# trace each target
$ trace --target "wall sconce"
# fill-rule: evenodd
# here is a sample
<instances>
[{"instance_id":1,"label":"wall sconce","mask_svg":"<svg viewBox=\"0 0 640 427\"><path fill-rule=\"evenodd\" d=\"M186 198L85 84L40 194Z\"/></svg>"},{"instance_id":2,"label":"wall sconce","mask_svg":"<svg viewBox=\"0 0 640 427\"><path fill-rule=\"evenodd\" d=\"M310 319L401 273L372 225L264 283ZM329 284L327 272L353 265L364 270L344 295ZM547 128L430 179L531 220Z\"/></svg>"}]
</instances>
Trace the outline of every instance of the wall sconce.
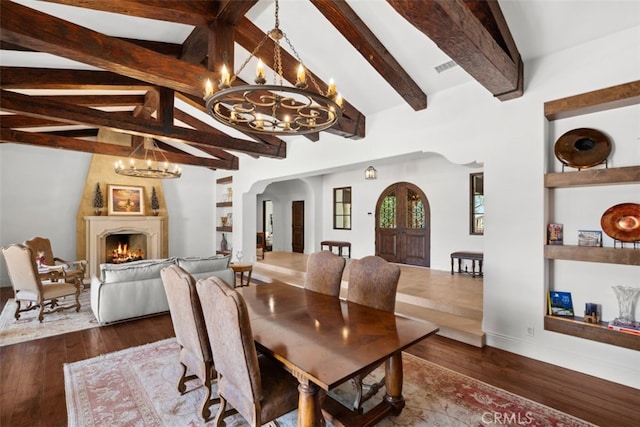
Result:
<instances>
[{"instance_id":1,"label":"wall sconce","mask_svg":"<svg viewBox=\"0 0 640 427\"><path fill-rule=\"evenodd\" d=\"M365 171L365 179L369 180L372 179L377 179L377 171L373 166L369 166Z\"/></svg>"}]
</instances>

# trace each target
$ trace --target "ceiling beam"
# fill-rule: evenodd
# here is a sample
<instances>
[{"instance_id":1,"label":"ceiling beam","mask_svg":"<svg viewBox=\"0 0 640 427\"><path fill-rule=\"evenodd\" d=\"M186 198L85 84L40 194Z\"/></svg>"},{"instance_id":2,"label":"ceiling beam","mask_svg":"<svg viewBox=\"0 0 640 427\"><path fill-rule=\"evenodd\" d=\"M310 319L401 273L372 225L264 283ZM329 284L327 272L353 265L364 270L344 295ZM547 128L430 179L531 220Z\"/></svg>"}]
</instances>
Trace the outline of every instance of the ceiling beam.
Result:
<instances>
[{"instance_id":1,"label":"ceiling beam","mask_svg":"<svg viewBox=\"0 0 640 427\"><path fill-rule=\"evenodd\" d=\"M146 91L154 87L148 83L106 71L35 68L19 67L0 67L0 88L5 89L68 89L115 90Z\"/></svg>"},{"instance_id":2,"label":"ceiling beam","mask_svg":"<svg viewBox=\"0 0 640 427\"><path fill-rule=\"evenodd\" d=\"M115 144L98 142L47 134L21 131L5 128L0 128L0 143L13 143L45 147L91 153L125 157L131 156L140 159L144 159L144 153L136 153L132 155L132 148ZM186 164L221 169L238 170L237 162L231 162L226 160L203 158L185 154L172 153L166 152L165 155L168 161L173 163Z\"/></svg>"},{"instance_id":3,"label":"ceiling beam","mask_svg":"<svg viewBox=\"0 0 640 427\"><path fill-rule=\"evenodd\" d=\"M251 154L279 158L286 158L286 144L283 142L281 147L277 147L241 139L174 126L168 126L155 120L148 120L133 118L128 114L116 112L105 112L90 108L62 103L36 97L11 92L3 90L0 94L0 108L5 111L31 116L57 120L67 123L120 129L125 132L135 134L152 136L162 140L179 140L189 144L211 146Z\"/></svg>"},{"instance_id":4,"label":"ceiling beam","mask_svg":"<svg viewBox=\"0 0 640 427\"><path fill-rule=\"evenodd\" d=\"M438 0L426 1L398 0L386 0L394 9L409 22L433 41L444 52L498 99L506 100L523 96L523 64L496 0L473 1L467 0ZM490 7L481 3L493 3Z\"/></svg>"},{"instance_id":5,"label":"ceiling beam","mask_svg":"<svg viewBox=\"0 0 640 427\"><path fill-rule=\"evenodd\" d=\"M311 2L344 37L352 44L354 48L403 98L414 110L418 111L427 108L427 96L418 85L401 66L368 27L344 0L311 0Z\"/></svg>"}]
</instances>

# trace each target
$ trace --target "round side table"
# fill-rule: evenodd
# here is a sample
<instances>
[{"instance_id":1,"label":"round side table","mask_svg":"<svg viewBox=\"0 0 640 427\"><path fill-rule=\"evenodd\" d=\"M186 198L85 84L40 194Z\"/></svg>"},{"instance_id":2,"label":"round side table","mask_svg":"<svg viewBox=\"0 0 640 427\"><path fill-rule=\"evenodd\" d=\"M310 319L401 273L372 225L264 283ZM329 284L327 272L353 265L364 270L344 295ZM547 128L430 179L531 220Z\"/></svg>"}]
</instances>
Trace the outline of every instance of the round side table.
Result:
<instances>
[{"instance_id":1,"label":"round side table","mask_svg":"<svg viewBox=\"0 0 640 427\"><path fill-rule=\"evenodd\" d=\"M253 264L245 263L230 263L229 265L234 272L234 276L239 273L240 279L239 287L249 286L251 278ZM244 277L245 272L248 272L246 283L245 284Z\"/></svg>"}]
</instances>

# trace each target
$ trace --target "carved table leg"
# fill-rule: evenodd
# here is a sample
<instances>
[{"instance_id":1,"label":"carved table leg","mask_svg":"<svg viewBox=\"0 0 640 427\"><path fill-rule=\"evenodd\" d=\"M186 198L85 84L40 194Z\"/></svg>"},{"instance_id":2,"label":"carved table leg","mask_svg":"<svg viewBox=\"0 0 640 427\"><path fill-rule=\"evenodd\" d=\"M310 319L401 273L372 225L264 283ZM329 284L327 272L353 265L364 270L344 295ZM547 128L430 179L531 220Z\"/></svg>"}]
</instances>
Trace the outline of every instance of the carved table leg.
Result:
<instances>
[{"instance_id":1,"label":"carved table leg","mask_svg":"<svg viewBox=\"0 0 640 427\"><path fill-rule=\"evenodd\" d=\"M325 421L321 411L320 396L318 386L312 382L300 383L298 387L299 393L299 400L297 425L301 427L321 427L325 426Z\"/></svg>"},{"instance_id":2,"label":"carved table leg","mask_svg":"<svg viewBox=\"0 0 640 427\"><path fill-rule=\"evenodd\" d=\"M397 416L401 412L405 405L405 401L402 395L403 379L403 372L401 352L397 352L386 361L385 366L385 382L386 392L384 400L393 407L392 413Z\"/></svg>"}]
</instances>

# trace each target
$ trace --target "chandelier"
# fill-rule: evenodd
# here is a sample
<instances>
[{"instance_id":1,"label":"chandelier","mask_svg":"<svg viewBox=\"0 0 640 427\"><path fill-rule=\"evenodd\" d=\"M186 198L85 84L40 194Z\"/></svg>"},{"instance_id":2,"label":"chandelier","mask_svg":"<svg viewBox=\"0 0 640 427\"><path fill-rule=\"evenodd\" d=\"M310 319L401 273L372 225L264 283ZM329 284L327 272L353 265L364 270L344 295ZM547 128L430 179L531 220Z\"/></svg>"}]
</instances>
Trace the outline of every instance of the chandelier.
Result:
<instances>
[{"instance_id":1,"label":"chandelier","mask_svg":"<svg viewBox=\"0 0 640 427\"><path fill-rule=\"evenodd\" d=\"M137 145L129 157L129 166L125 167L124 163L121 159L115 162L114 169L116 174L135 177L163 179L166 178L179 178L182 173L181 169L176 165L171 169L165 155L157 146L154 140L149 137L144 137L143 143ZM137 168L134 156L142 147L144 150L144 160L145 166ZM158 161L156 154L158 152L162 155L163 161Z\"/></svg>"},{"instance_id":2,"label":"chandelier","mask_svg":"<svg viewBox=\"0 0 640 427\"><path fill-rule=\"evenodd\" d=\"M332 79L325 95L311 74L307 75L304 64L286 34L279 27L279 0L275 0L275 27L266 33L264 37L232 77L224 64L217 85L218 89L216 93L210 80L206 83L204 98L208 112L212 117L222 123L244 132L275 135L300 135L318 132L332 127L342 116L342 99ZM239 74L264 44L269 37L274 41L274 69L273 84L266 85L264 65L259 57L254 85L230 86ZM286 41L299 63L295 86L284 86L280 42L283 38ZM308 90L307 79L311 81L316 91Z\"/></svg>"}]
</instances>

